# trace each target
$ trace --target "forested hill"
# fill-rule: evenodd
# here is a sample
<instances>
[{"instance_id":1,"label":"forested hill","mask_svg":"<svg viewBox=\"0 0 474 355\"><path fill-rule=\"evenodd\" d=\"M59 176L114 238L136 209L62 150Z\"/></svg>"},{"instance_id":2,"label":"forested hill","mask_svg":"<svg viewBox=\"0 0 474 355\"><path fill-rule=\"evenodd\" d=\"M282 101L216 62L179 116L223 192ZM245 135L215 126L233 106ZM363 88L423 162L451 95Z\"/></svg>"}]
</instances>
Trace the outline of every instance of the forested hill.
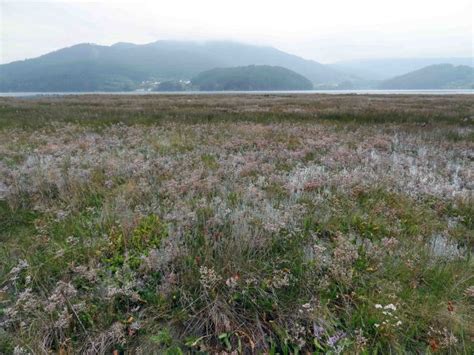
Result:
<instances>
[{"instance_id":1,"label":"forested hill","mask_svg":"<svg viewBox=\"0 0 474 355\"><path fill-rule=\"evenodd\" d=\"M261 65L260 66L250 65L252 66L225 68L218 68L203 72L197 76L192 80L192 84L201 90L208 91L226 91L230 90L241 91L268 90L309 90L313 88L311 81L298 73L282 67Z\"/></svg>"}]
</instances>

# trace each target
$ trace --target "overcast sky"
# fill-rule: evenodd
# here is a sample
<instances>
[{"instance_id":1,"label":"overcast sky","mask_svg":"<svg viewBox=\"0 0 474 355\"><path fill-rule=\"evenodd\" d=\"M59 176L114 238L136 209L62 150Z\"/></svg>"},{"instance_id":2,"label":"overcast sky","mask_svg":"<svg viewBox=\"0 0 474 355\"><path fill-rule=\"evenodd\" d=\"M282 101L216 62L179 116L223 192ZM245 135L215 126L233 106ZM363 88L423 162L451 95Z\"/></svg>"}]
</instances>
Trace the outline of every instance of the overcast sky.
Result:
<instances>
[{"instance_id":1,"label":"overcast sky","mask_svg":"<svg viewBox=\"0 0 474 355\"><path fill-rule=\"evenodd\" d=\"M288 52L325 63L348 59L399 57L440 57L473 56L474 41L472 0L215 0L146 0L55 1L0 0L0 62L4 63L37 56L64 47L84 42L108 45L118 42L146 43L162 39L187 40L202 40L227 39L248 43L270 45Z\"/></svg>"}]
</instances>

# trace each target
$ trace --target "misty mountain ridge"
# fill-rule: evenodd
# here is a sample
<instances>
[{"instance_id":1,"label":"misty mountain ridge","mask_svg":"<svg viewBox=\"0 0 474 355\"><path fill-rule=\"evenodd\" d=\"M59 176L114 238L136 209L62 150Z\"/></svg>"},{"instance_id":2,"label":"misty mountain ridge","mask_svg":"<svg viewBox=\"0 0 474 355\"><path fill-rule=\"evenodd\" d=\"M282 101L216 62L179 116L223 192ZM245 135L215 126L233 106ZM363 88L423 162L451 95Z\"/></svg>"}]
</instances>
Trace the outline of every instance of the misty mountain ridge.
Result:
<instances>
[{"instance_id":1,"label":"misty mountain ridge","mask_svg":"<svg viewBox=\"0 0 474 355\"><path fill-rule=\"evenodd\" d=\"M86 43L80 44L54 51L36 58L0 65L0 91L31 91L45 92L58 91L128 91L140 89L148 90L155 88L158 82L169 82L189 81L203 72L218 68L246 67L252 65L260 66L264 65L286 68L308 79L316 89L374 89L394 86L384 81L426 67L426 63L472 64L472 58L456 58L378 59L362 61L343 62L327 65L293 55L269 46L258 46L229 41L209 41L205 42L162 40L146 44L138 44L121 42L108 46ZM462 78L445 83L446 71L434 69L425 75L415 75L410 85L405 83L402 86L434 89L438 87L461 88L471 87ZM437 74L441 76L439 80L434 78ZM418 84L413 83L417 80L422 82ZM460 70L461 75L467 71Z\"/></svg>"},{"instance_id":2,"label":"misty mountain ridge","mask_svg":"<svg viewBox=\"0 0 474 355\"><path fill-rule=\"evenodd\" d=\"M427 67L432 65L443 64L474 66L474 58L470 57L451 57L439 58L393 58L371 59L365 59L344 61L328 64L331 68L360 77L366 80L385 80Z\"/></svg>"},{"instance_id":3,"label":"misty mountain ridge","mask_svg":"<svg viewBox=\"0 0 474 355\"><path fill-rule=\"evenodd\" d=\"M436 64L384 81L378 85L380 89L406 89L410 90L429 89L474 89L474 68L469 66L463 65L455 66L451 64Z\"/></svg>"},{"instance_id":4,"label":"misty mountain ridge","mask_svg":"<svg viewBox=\"0 0 474 355\"><path fill-rule=\"evenodd\" d=\"M225 41L201 42L173 41L159 41L141 45L129 43L118 43L111 46L104 46L93 44L80 44L43 55L37 58L0 65L0 91L86 91L109 90L130 90L136 88L138 82L150 80L189 80L204 71L220 67L234 67L252 65L263 65L280 66L296 72L316 84L335 84L352 78L352 77L312 60L307 60L271 47L257 46Z\"/></svg>"}]
</instances>

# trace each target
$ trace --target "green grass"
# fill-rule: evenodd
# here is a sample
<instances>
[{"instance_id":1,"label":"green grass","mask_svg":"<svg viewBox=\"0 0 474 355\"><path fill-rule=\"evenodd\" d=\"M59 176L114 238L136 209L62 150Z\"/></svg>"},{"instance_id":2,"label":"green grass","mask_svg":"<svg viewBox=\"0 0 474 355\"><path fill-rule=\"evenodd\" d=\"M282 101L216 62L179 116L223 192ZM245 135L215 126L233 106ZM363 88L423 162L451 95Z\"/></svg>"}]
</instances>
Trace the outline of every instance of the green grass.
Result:
<instances>
[{"instance_id":1,"label":"green grass","mask_svg":"<svg viewBox=\"0 0 474 355\"><path fill-rule=\"evenodd\" d=\"M472 124L472 109L469 103L471 97L438 97L434 99L430 97L376 97L375 101L369 97L345 96L335 96L323 97L305 95L294 97L290 95L275 95L272 102L265 96L256 96L253 100L270 110L265 112L240 110L247 102L245 96L226 95L212 96L172 96L144 96L132 98L121 96L87 96L69 96L61 98L0 99L0 128L38 129L51 126L51 122L74 123L98 129L114 124L134 125L139 124L153 125L167 122L210 123L245 121L263 123L273 123L293 121L299 122L316 121L337 122L347 124L366 124L409 123L428 124L439 123L464 126ZM288 113L284 110L285 105L301 107L301 111ZM449 132L448 139L457 140L466 138L454 132ZM363 100L366 105L362 106L357 100ZM467 138L472 140L472 133Z\"/></svg>"}]
</instances>

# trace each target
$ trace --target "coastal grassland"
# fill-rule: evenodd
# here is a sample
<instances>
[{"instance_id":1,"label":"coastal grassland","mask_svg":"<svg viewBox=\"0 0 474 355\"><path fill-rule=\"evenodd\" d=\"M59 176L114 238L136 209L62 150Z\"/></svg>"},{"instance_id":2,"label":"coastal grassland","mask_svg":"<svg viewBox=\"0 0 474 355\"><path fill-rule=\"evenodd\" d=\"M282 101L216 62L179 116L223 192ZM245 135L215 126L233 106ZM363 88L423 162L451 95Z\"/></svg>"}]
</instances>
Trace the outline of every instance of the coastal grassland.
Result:
<instances>
[{"instance_id":1,"label":"coastal grassland","mask_svg":"<svg viewBox=\"0 0 474 355\"><path fill-rule=\"evenodd\" d=\"M233 352L244 353L435 353L468 354L474 351L473 173L474 163L474 97L465 96L200 95L88 96L0 99L0 353L122 353L162 354Z\"/></svg>"}]
</instances>

